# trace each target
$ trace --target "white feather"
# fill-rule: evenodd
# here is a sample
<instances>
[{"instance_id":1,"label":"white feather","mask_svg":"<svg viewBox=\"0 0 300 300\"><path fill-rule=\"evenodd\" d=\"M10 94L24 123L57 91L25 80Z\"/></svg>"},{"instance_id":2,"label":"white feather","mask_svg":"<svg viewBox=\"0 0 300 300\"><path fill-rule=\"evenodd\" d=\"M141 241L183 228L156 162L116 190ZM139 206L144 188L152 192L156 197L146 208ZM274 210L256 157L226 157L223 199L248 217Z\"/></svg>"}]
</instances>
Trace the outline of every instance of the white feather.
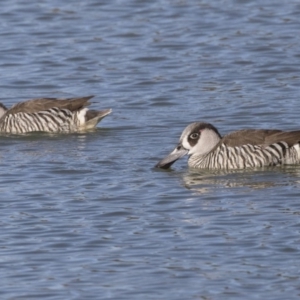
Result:
<instances>
[{"instance_id":1,"label":"white feather","mask_svg":"<svg viewBox=\"0 0 300 300\"><path fill-rule=\"evenodd\" d=\"M78 112L78 114L79 126L84 126L86 122L85 115L86 117L86 113L88 109L89 108L84 108L82 109Z\"/></svg>"}]
</instances>

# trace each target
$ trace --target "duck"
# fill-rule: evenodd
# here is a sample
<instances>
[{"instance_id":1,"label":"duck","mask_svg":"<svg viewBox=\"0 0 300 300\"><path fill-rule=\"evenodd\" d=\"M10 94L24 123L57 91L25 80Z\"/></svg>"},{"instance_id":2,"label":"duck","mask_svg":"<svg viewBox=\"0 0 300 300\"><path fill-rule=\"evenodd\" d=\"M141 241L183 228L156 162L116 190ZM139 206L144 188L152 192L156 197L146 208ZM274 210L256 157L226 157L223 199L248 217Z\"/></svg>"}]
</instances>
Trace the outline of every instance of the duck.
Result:
<instances>
[{"instance_id":1,"label":"duck","mask_svg":"<svg viewBox=\"0 0 300 300\"><path fill-rule=\"evenodd\" d=\"M190 124L183 130L177 146L173 151L155 165L156 168L169 169L173 163L184 156L188 154L188 167L196 169L211 169L215 170L228 169L234 169L257 168L269 166L291 165L300 163L300 130L292 131L285 131L274 129L244 129L232 132L222 137L217 128L210 123L202 122L195 122Z\"/></svg>"},{"instance_id":2,"label":"duck","mask_svg":"<svg viewBox=\"0 0 300 300\"><path fill-rule=\"evenodd\" d=\"M54 98L42 98L34 99L18 103L8 109L3 103L0 103L0 133L6 133L19 134L31 132L74 132L86 130L94 128L105 116L109 115L112 111L111 109L99 110L90 110L86 107L90 105L89 100L95 96L86 96L84 97L66 98L62 99Z\"/></svg>"}]
</instances>

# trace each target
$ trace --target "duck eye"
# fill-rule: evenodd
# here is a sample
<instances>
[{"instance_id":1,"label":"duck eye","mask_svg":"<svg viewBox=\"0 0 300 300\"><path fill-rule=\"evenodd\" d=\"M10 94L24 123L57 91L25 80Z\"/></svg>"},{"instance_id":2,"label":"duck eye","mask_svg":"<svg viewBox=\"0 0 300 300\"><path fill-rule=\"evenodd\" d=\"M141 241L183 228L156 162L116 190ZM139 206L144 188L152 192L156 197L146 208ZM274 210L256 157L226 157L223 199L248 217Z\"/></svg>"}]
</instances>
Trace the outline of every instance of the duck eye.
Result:
<instances>
[{"instance_id":1,"label":"duck eye","mask_svg":"<svg viewBox=\"0 0 300 300\"><path fill-rule=\"evenodd\" d=\"M192 133L190 136L191 139L197 139L199 137L199 133Z\"/></svg>"}]
</instances>

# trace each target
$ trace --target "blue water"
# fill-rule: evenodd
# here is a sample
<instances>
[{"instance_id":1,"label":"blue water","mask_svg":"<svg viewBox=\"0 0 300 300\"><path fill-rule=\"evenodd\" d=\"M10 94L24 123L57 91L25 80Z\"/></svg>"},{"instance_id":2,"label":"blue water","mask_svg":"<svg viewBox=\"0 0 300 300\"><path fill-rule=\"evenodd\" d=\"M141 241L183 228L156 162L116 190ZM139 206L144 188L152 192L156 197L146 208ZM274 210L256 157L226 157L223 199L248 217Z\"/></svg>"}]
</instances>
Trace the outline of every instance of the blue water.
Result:
<instances>
[{"instance_id":1,"label":"blue water","mask_svg":"<svg viewBox=\"0 0 300 300\"><path fill-rule=\"evenodd\" d=\"M113 108L113 113L102 121L94 132L66 135L33 134L20 136L2 135L0 149L0 225L0 295L1 299L205 299L298 299L300 294L300 198L300 170L297 166L250 171L214 172L189 170L185 159L175 163L171 170L157 170L153 166L174 147L184 127L195 120L213 123L222 134L243 128L258 128L299 129L300 59L299 18L300 6L298 1L176 1L161 0L155 1L99 1L93 0L62 3L56 0L33 1L2 1L0 15L0 39L1 100L7 107L19 101L40 97L62 97L94 95L92 109Z\"/></svg>"}]
</instances>

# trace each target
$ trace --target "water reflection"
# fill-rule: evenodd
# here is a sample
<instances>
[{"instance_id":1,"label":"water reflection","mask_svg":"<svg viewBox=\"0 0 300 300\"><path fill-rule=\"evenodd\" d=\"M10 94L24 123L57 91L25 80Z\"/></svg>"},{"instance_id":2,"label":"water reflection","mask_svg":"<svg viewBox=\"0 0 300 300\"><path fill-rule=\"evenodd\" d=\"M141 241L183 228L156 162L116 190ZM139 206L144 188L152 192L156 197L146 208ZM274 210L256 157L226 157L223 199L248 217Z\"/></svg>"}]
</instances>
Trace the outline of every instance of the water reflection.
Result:
<instances>
[{"instance_id":1,"label":"water reflection","mask_svg":"<svg viewBox=\"0 0 300 300\"><path fill-rule=\"evenodd\" d=\"M186 188L201 194L214 192L213 191L218 188L244 188L253 190L262 189L279 186L291 186L300 185L300 170L299 166L288 166L284 167L273 167L256 170L226 170L218 171L190 170L183 174L182 178L184 185Z\"/></svg>"}]
</instances>

